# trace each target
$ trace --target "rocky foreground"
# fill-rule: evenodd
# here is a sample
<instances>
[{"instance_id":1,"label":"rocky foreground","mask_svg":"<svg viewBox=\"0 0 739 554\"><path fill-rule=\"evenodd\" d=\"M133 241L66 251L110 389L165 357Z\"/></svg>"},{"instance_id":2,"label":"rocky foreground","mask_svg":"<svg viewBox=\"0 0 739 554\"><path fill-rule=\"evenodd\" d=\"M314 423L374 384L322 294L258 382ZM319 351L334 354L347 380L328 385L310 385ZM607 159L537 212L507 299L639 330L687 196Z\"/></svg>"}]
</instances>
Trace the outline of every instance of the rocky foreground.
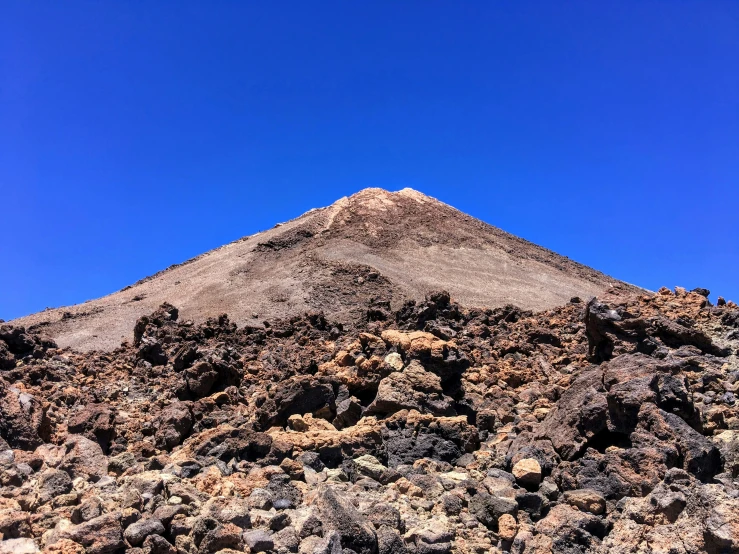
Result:
<instances>
[{"instance_id":1,"label":"rocky foreground","mask_svg":"<svg viewBox=\"0 0 739 554\"><path fill-rule=\"evenodd\" d=\"M599 298L536 314L511 307L492 310L461 309L443 292L391 312L390 304L376 299L366 309L366 322L347 330L318 314L238 328L225 315L200 325L179 321L177 308L166 305L136 323L133 341L110 353L83 353L58 348L36 330L0 325L0 553L30 553L41 550L63 554L197 554L255 552L348 554L513 552L518 553L722 553L739 552L739 412L734 391L739 387L739 308L733 303L711 306L704 291L666 290L641 296L616 289Z\"/></svg>"}]
</instances>

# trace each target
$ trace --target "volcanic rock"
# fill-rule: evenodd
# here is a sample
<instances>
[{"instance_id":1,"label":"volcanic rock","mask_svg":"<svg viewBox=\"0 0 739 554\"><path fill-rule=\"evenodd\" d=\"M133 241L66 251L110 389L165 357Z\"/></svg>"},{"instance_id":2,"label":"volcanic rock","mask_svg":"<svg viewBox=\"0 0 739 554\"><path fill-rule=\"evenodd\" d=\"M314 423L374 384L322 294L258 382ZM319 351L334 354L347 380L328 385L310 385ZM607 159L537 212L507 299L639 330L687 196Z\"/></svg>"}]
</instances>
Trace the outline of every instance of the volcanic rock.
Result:
<instances>
[{"instance_id":1,"label":"volcanic rock","mask_svg":"<svg viewBox=\"0 0 739 554\"><path fill-rule=\"evenodd\" d=\"M407 191L392 196L375 190L220 250L133 287L152 296L111 307L131 292L124 291L41 327L4 324L0 329L0 550L68 554L231 554L243 550L285 553L532 553L739 552L739 402L739 338L735 304L712 306L702 290L664 289L655 294L603 280L569 262L553 269L555 256L483 226L438 203ZM496 253L492 260L512 260L507 280L520 279L513 300L524 290L533 303L568 292L560 306L486 305L499 281L486 275L487 290L474 271L494 268L479 257ZM202 286L209 270L243 286L234 318L207 306L236 306L228 285L203 286L202 303L186 301L180 310L165 299L191 299L170 280L174 276L193 278L182 288ZM39 332L84 341L116 335L117 317L129 322L128 341L113 350L58 348ZM300 300L270 276L303 275L294 281ZM456 282L452 293L422 289L433 282ZM538 297L534 267L540 269L550 291ZM239 311L251 301L265 308L260 319ZM595 299L576 302L571 296L591 298L583 283L599 284ZM147 314L139 311L150 297L158 302ZM390 262L391 255L407 273L401 276ZM358 255L365 265L347 263L348 255ZM466 274L454 269L464 258Z\"/></svg>"}]
</instances>

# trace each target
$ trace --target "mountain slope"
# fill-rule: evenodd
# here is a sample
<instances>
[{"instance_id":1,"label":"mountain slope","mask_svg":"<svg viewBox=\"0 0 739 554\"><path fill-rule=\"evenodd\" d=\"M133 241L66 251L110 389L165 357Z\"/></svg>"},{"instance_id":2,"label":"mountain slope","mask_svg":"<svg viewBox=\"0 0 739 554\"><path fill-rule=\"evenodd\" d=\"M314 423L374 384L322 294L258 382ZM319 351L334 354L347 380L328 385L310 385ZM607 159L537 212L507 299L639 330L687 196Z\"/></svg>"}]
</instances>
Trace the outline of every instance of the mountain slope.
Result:
<instances>
[{"instance_id":1,"label":"mountain slope","mask_svg":"<svg viewBox=\"0 0 739 554\"><path fill-rule=\"evenodd\" d=\"M394 193L379 189L365 189L328 207L314 210L265 232L246 237L161 272L111 295L71 307L59 308L20 318L12 323L42 329L62 346L70 346L83 350L96 349L110 350L129 338L136 319L153 311L165 301L180 307L181 317L199 322L226 312L236 324L258 324L265 319L295 315L308 310L323 310L330 318L350 324L364 316L365 304L373 298L392 303L393 307L408 299L420 299L431 290L445 288L460 303L467 306L494 307L510 303L526 309L543 310L565 303L573 296L594 296L621 282L491 226L410 188Z\"/></svg>"}]
</instances>

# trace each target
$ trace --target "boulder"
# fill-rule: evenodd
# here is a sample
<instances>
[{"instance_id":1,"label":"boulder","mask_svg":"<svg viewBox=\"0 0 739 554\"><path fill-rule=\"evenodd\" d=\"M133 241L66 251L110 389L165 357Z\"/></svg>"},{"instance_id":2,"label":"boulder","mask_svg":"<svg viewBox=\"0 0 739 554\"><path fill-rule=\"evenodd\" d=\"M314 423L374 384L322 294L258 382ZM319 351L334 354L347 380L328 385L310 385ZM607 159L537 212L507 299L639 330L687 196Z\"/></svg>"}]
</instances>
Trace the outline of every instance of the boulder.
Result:
<instances>
[{"instance_id":1,"label":"boulder","mask_svg":"<svg viewBox=\"0 0 739 554\"><path fill-rule=\"evenodd\" d=\"M125 529L124 536L128 543L134 546L140 546L148 536L153 534L162 535L166 532L161 520L151 518L149 519L142 519L130 525Z\"/></svg>"},{"instance_id":2,"label":"boulder","mask_svg":"<svg viewBox=\"0 0 739 554\"><path fill-rule=\"evenodd\" d=\"M65 453L59 467L68 473L73 478L80 477L90 480L94 482L107 475L108 461L99 444L81 435L70 435L64 445Z\"/></svg>"},{"instance_id":3,"label":"boulder","mask_svg":"<svg viewBox=\"0 0 739 554\"><path fill-rule=\"evenodd\" d=\"M328 381L308 376L297 376L278 383L266 401L261 407L257 415L261 428L266 429L273 426L285 426L289 417L295 414L302 415L308 413L315 415L319 411L332 414L336 411L336 399L333 385Z\"/></svg>"},{"instance_id":4,"label":"boulder","mask_svg":"<svg viewBox=\"0 0 739 554\"><path fill-rule=\"evenodd\" d=\"M439 415L455 415L452 399L444 395L439 376L426 370L417 360L413 360L402 372L394 372L381 380L379 386L376 397L366 410L364 415L381 414L392 414L402 410L416 410L423 413L431 413Z\"/></svg>"},{"instance_id":5,"label":"boulder","mask_svg":"<svg viewBox=\"0 0 739 554\"><path fill-rule=\"evenodd\" d=\"M68 521L62 520L51 534L50 538L47 542L47 547L64 539L68 539L84 547L87 554L112 554L125 548L120 522L121 512L112 512L78 525L71 525Z\"/></svg>"},{"instance_id":6,"label":"boulder","mask_svg":"<svg viewBox=\"0 0 739 554\"><path fill-rule=\"evenodd\" d=\"M316 504L321 515L324 531L336 531L341 537L341 543L344 548L348 548L359 554L375 554L377 547L377 538L372 524L345 498L332 487L324 485L319 490Z\"/></svg>"},{"instance_id":7,"label":"boulder","mask_svg":"<svg viewBox=\"0 0 739 554\"><path fill-rule=\"evenodd\" d=\"M606 507L606 501L600 493L591 489L578 489L564 492L564 498L565 502L583 511L592 513L598 515L605 513Z\"/></svg>"},{"instance_id":8,"label":"boulder","mask_svg":"<svg viewBox=\"0 0 739 554\"><path fill-rule=\"evenodd\" d=\"M513 541L513 540L518 532L518 525L515 518L510 514L507 513L500 516L498 520L498 534L503 541Z\"/></svg>"},{"instance_id":9,"label":"boulder","mask_svg":"<svg viewBox=\"0 0 739 554\"><path fill-rule=\"evenodd\" d=\"M0 541L0 554L35 554L41 551L34 540L30 538L16 538L14 539L9 539Z\"/></svg>"},{"instance_id":10,"label":"boulder","mask_svg":"<svg viewBox=\"0 0 739 554\"><path fill-rule=\"evenodd\" d=\"M68 425L68 432L74 434L82 435L99 443L103 451L107 450L109 444L115 435L115 425L114 427L115 413L108 405L96 403L86 405L71 416Z\"/></svg>"},{"instance_id":11,"label":"boulder","mask_svg":"<svg viewBox=\"0 0 739 554\"><path fill-rule=\"evenodd\" d=\"M538 461L532 458L524 458L516 463L512 468L512 472L518 484L525 487L537 487L541 481L542 477L542 472L541 467Z\"/></svg>"},{"instance_id":12,"label":"boulder","mask_svg":"<svg viewBox=\"0 0 739 554\"><path fill-rule=\"evenodd\" d=\"M243 534L243 542L249 547L250 551L255 553L260 552L266 552L271 551L274 547L274 541L272 537L272 534L264 530L254 530L252 531L248 531Z\"/></svg>"},{"instance_id":13,"label":"boulder","mask_svg":"<svg viewBox=\"0 0 739 554\"><path fill-rule=\"evenodd\" d=\"M49 421L42 403L35 397L12 386L8 386L4 381L0 380L0 436L12 447L31 451L45 442L50 442L51 429Z\"/></svg>"},{"instance_id":14,"label":"boulder","mask_svg":"<svg viewBox=\"0 0 739 554\"><path fill-rule=\"evenodd\" d=\"M161 413L156 420L156 443L157 447L165 450L170 450L181 443L189 434L192 428L194 422L192 414L186 402L174 402L165 408Z\"/></svg>"},{"instance_id":15,"label":"boulder","mask_svg":"<svg viewBox=\"0 0 739 554\"><path fill-rule=\"evenodd\" d=\"M203 360L198 362L194 365L185 371L185 377L189 391L194 397L199 398L203 397L209 394L213 386L216 382L218 378L218 371L208 362Z\"/></svg>"},{"instance_id":16,"label":"boulder","mask_svg":"<svg viewBox=\"0 0 739 554\"><path fill-rule=\"evenodd\" d=\"M510 498L496 497L484 492L479 492L473 496L469 502L469 510L471 514L475 516L480 523L493 530L497 530L498 520L505 514L515 515L518 509L518 505L516 501Z\"/></svg>"}]
</instances>

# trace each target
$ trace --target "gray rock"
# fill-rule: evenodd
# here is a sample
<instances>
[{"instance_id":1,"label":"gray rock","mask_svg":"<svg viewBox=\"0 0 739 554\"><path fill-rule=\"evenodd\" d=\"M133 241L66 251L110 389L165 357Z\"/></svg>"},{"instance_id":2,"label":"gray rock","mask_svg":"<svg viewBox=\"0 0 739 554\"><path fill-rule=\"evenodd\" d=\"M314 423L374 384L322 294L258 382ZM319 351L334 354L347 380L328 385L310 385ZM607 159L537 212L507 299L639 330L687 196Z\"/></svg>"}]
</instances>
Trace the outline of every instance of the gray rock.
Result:
<instances>
[{"instance_id":1,"label":"gray rock","mask_svg":"<svg viewBox=\"0 0 739 554\"><path fill-rule=\"evenodd\" d=\"M98 497L93 497L86 500L79 506L74 509L72 515L72 521L75 523L79 523L91 520L102 515L103 511L102 500Z\"/></svg>"},{"instance_id":2,"label":"gray rock","mask_svg":"<svg viewBox=\"0 0 739 554\"><path fill-rule=\"evenodd\" d=\"M274 549L274 541L271 534L263 530L254 530L243 533L243 537L244 543L249 547L252 552L265 552Z\"/></svg>"},{"instance_id":3,"label":"gray rock","mask_svg":"<svg viewBox=\"0 0 739 554\"><path fill-rule=\"evenodd\" d=\"M273 497L271 492L262 488L255 488L249 496L248 501L250 507L254 509L267 510L272 507Z\"/></svg>"},{"instance_id":4,"label":"gray rock","mask_svg":"<svg viewBox=\"0 0 739 554\"><path fill-rule=\"evenodd\" d=\"M223 498L219 497L210 499L201 509L201 515L212 517L223 524L231 523L243 529L251 528L251 523L249 513L250 505L247 500L239 498Z\"/></svg>"},{"instance_id":5,"label":"gray rock","mask_svg":"<svg viewBox=\"0 0 739 554\"><path fill-rule=\"evenodd\" d=\"M510 514L515 516L518 508L518 504L515 500L508 498L496 497L486 493L481 492L474 495L469 503L469 511L473 515L484 525L489 528L495 530L497 526L498 519L504 514Z\"/></svg>"},{"instance_id":6,"label":"gray rock","mask_svg":"<svg viewBox=\"0 0 739 554\"><path fill-rule=\"evenodd\" d=\"M408 551L402 538L395 529L387 526L383 526L378 529L377 532L378 554L407 554Z\"/></svg>"},{"instance_id":7,"label":"gray rock","mask_svg":"<svg viewBox=\"0 0 739 554\"><path fill-rule=\"evenodd\" d=\"M48 501L60 495L69 493L72 489L72 481L68 473L64 471L55 469L47 469L40 475L39 482L39 495L43 503Z\"/></svg>"},{"instance_id":8,"label":"gray rock","mask_svg":"<svg viewBox=\"0 0 739 554\"><path fill-rule=\"evenodd\" d=\"M133 546L140 546L148 536L153 534L160 535L165 534L165 529L161 521L151 518L147 519L141 520L132 524L125 530L124 535L125 539Z\"/></svg>"},{"instance_id":9,"label":"gray rock","mask_svg":"<svg viewBox=\"0 0 739 554\"><path fill-rule=\"evenodd\" d=\"M332 530L338 532L341 536L342 547L354 550L358 554L374 554L377 548L377 541L373 526L366 518L362 516L352 504L338 493L330 486L325 485L320 488L317 504L322 519L324 530Z\"/></svg>"}]
</instances>

